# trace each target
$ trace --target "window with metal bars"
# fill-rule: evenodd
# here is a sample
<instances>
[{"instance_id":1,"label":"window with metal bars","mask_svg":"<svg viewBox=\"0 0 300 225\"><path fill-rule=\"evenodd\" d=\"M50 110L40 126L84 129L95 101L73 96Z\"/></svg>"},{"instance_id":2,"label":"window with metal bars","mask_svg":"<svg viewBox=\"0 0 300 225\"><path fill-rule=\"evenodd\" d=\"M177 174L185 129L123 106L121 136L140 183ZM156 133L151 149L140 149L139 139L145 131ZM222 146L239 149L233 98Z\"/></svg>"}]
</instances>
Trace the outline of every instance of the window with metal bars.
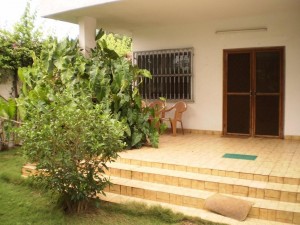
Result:
<instances>
[{"instance_id":1,"label":"window with metal bars","mask_svg":"<svg viewBox=\"0 0 300 225\"><path fill-rule=\"evenodd\" d=\"M139 87L141 95L145 99L156 99L160 97L173 100L192 100L192 68L193 48L184 48L182 49L159 50L151 51L142 51L133 53L134 62L138 67L142 69L146 69L150 71L152 75L152 79L141 77L140 78L142 82Z\"/></svg>"}]
</instances>

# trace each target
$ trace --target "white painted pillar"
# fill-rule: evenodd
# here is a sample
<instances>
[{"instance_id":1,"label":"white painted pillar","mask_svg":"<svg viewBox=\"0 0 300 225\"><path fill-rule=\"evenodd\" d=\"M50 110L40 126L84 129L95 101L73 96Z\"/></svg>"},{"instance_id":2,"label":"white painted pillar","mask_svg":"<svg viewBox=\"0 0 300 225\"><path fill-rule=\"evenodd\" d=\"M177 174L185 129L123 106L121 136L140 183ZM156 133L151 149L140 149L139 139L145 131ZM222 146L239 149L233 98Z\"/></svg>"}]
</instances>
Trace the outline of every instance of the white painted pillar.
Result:
<instances>
[{"instance_id":1,"label":"white painted pillar","mask_svg":"<svg viewBox=\"0 0 300 225\"><path fill-rule=\"evenodd\" d=\"M79 18L79 42L80 48L84 49L84 55L86 55L87 56L90 49L95 47L96 45L95 39L96 33L96 19L91 17L84 16Z\"/></svg>"}]
</instances>

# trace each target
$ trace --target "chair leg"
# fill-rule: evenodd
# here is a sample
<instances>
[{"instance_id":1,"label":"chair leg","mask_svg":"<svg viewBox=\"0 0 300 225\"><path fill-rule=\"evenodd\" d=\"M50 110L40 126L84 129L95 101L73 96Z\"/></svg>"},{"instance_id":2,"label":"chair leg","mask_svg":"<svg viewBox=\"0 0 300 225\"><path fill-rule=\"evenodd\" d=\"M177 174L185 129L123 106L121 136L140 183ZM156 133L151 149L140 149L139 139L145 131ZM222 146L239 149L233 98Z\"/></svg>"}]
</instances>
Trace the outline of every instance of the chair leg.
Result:
<instances>
[{"instance_id":1,"label":"chair leg","mask_svg":"<svg viewBox=\"0 0 300 225\"><path fill-rule=\"evenodd\" d=\"M173 130L173 126L172 121L169 117L169 119L171 129L171 133Z\"/></svg>"},{"instance_id":2,"label":"chair leg","mask_svg":"<svg viewBox=\"0 0 300 225\"><path fill-rule=\"evenodd\" d=\"M177 129L176 125L176 121L174 120L170 120L173 134L173 136L176 136L176 131L177 131L176 127Z\"/></svg>"},{"instance_id":3,"label":"chair leg","mask_svg":"<svg viewBox=\"0 0 300 225\"><path fill-rule=\"evenodd\" d=\"M182 134L184 135L184 131L182 121L180 121L182 130Z\"/></svg>"}]
</instances>

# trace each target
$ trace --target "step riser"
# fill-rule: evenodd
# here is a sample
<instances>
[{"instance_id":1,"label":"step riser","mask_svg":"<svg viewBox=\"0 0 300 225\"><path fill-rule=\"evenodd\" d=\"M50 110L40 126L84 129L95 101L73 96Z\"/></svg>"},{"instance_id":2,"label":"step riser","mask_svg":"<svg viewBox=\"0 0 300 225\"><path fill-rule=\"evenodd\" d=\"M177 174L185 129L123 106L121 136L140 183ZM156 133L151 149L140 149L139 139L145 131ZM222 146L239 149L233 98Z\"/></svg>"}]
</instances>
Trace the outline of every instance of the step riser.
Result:
<instances>
[{"instance_id":1,"label":"step riser","mask_svg":"<svg viewBox=\"0 0 300 225\"><path fill-rule=\"evenodd\" d=\"M118 162L133 165L145 166L150 167L165 169L180 171L191 172L211 175L218 176L235 178L251 180L258 181L262 181L275 183L286 184L296 185L300 185L300 179L296 178L288 177L283 177L255 174L246 173L231 171L227 171L215 169L205 168L192 167L188 166L171 164L155 162L144 161L140 160L124 158L120 158L116 161Z\"/></svg>"},{"instance_id":2,"label":"step riser","mask_svg":"<svg viewBox=\"0 0 300 225\"><path fill-rule=\"evenodd\" d=\"M114 184L107 188L105 191L112 193L117 194L134 197L143 199L172 204L177 205L190 207L194 208L203 209L204 205L204 199L187 196L183 196L181 195L164 192L155 191L151 190L147 190L140 188L133 187L129 186L121 185Z\"/></svg>"},{"instance_id":3,"label":"step riser","mask_svg":"<svg viewBox=\"0 0 300 225\"><path fill-rule=\"evenodd\" d=\"M160 202L183 206L200 209L203 209L204 205L204 199L194 197L186 196L165 192L161 192L139 188L123 185L115 184L106 188L104 192L108 192L132 197ZM300 213L291 212L278 210L266 209L253 206L248 216L248 217L253 218L280 222L297 224L299 221Z\"/></svg>"},{"instance_id":4,"label":"step riser","mask_svg":"<svg viewBox=\"0 0 300 225\"><path fill-rule=\"evenodd\" d=\"M296 203L300 203L300 193L294 192L276 190L244 186L224 183L214 182L202 180L197 180L164 175L148 173L114 168L111 167L106 173L110 175L130 179L162 184L190 188L199 190L203 190L221 193L234 195L248 197L264 199L271 200L289 202Z\"/></svg>"}]
</instances>

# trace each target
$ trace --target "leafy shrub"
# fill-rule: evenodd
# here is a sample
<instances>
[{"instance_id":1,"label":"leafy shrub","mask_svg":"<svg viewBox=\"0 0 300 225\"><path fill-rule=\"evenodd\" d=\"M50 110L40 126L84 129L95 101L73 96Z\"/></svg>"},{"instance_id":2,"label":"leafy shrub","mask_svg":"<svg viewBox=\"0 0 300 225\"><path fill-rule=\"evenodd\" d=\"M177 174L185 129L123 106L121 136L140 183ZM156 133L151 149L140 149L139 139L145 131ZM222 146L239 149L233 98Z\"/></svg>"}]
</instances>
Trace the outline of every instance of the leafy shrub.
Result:
<instances>
[{"instance_id":1,"label":"leafy shrub","mask_svg":"<svg viewBox=\"0 0 300 225\"><path fill-rule=\"evenodd\" d=\"M102 29L97 36L97 47L91 51L90 57L86 58L81 54L77 41L67 39L58 43L57 39L51 38L44 42L43 47L39 56L34 57L34 63L32 67L18 69L20 79L23 83L22 90L18 103L18 108L22 118L27 119L31 118L29 107L39 111L43 111L45 106L50 104L54 95L63 91L67 88L73 93L75 97L85 93L92 96L92 101L96 104L102 104L105 109L116 119L125 124L126 129L124 135L124 140L129 148L139 148L149 140L154 147L158 147L159 134L154 124L149 124L148 119L151 112L148 110L142 110L141 97L139 92L137 80L139 76L143 76L152 77L148 71L139 69L124 57L119 56L116 52L108 48L105 39L101 38L104 33Z\"/></svg>"},{"instance_id":2,"label":"leafy shrub","mask_svg":"<svg viewBox=\"0 0 300 225\"><path fill-rule=\"evenodd\" d=\"M31 120L26 121L20 128L19 133L24 143L22 147L26 155L31 162L37 162L37 168L42 171L36 176L40 182L44 184L46 188L58 193L65 208L69 211L80 211L85 209L90 199L97 197L97 193L103 193L103 189L109 184L109 180L103 175L107 163L118 157L117 153L124 147L123 139L123 125L104 111L100 104L96 105L92 104L90 98L86 96L76 97L66 91L65 92L55 95L53 101L45 107L43 112L37 111L31 111Z\"/></svg>"}]
</instances>

